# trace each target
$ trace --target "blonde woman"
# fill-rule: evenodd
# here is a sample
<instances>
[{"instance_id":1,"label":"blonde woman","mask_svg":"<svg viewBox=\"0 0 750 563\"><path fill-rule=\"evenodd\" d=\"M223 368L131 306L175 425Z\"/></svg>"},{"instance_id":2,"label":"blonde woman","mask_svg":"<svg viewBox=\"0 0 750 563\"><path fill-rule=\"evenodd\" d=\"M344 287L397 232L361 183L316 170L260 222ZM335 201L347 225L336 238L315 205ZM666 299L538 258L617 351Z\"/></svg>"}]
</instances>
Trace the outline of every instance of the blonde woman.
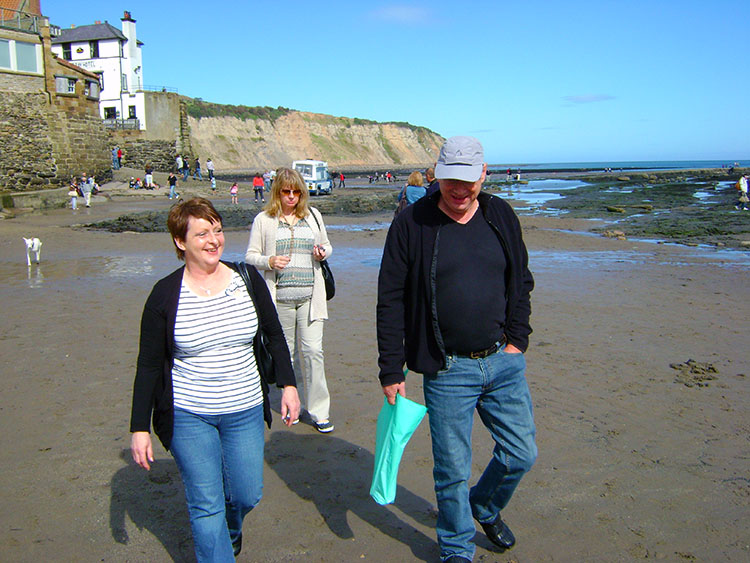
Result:
<instances>
[{"instance_id":1,"label":"blonde woman","mask_svg":"<svg viewBox=\"0 0 750 563\"><path fill-rule=\"evenodd\" d=\"M321 213L308 205L309 194L303 179L297 171L287 168L280 168L273 182L269 202L253 221L245 261L253 265L263 274L276 307L292 358L296 361L295 371L300 374L305 386L303 406L309 414L317 430L322 433L332 432L334 427L329 418L330 397L325 377L323 346L323 321L328 318L325 287L320 265L320 261L329 257L332 252Z\"/></svg>"}]
</instances>

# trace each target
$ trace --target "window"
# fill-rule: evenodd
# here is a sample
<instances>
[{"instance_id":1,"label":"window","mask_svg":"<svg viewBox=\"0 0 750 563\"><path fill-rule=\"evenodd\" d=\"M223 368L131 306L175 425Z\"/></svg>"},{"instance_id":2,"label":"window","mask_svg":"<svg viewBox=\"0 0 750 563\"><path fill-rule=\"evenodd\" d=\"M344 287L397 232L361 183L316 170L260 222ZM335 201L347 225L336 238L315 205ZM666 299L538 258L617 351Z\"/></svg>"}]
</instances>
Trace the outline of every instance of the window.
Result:
<instances>
[{"instance_id":1,"label":"window","mask_svg":"<svg viewBox=\"0 0 750 563\"><path fill-rule=\"evenodd\" d=\"M38 44L12 40L0 39L0 68L3 68L15 71L36 73L40 73L40 52L41 46Z\"/></svg>"},{"instance_id":2,"label":"window","mask_svg":"<svg viewBox=\"0 0 750 563\"><path fill-rule=\"evenodd\" d=\"M128 91L128 85L127 76L126 74L122 74L121 79L121 91L125 92Z\"/></svg>"},{"instance_id":3,"label":"window","mask_svg":"<svg viewBox=\"0 0 750 563\"><path fill-rule=\"evenodd\" d=\"M34 72L34 73L38 72L37 57L37 44L21 42L16 41L16 58L17 64L16 69L19 71Z\"/></svg>"},{"instance_id":4,"label":"window","mask_svg":"<svg viewBox=\"0 0 750 563\"><path fill-rule=\"evenodd\" d=\"M72 53L71 44L69 43L64 43L63 46L63 59L68 61L72 60Z\"/></svg>"},{"instance_id":5,"label":"window","mask_svg":"<svg viewBox=\"0 0 750 563\"><path fill-rule=\"evenodd\" d=\"M96 72L97 75L99 79L99 92L101 92L104 88L104 73L102 72Z\"/></svg>"},{"instance_id":6,"label":"window","mask_svg":"<svg viewBox=\"0 0 750 563\"><path fill-rule=\"evenodd\" d=\"M96 40L89 41L90 54L90 58L98 58L99 56L99 47L98 42L97 40Z\"/></svg>"},{"instance_id":7,"label":"window","mask_svg":"<svg viewBox=\"0 0 750 563\"><path fill-rule=\"evenodd\" d=\"M56 76L55 78L56 92L60 94L75 94L76 79L68 77L62 76Z\"/></svg>"},{"instance_id":8,"label":"window","mask_svg":"<svg viewBox=\"0 0 750 563\"><path fill-rule=\"evenodd\" d=\"M11 68L10 45L10 41L0 39L0 68Z\"/></svg>"},{"instance_id":9,"label":"window","mask_svg":"<svg viewBox=\"0 0 750 563\"><path fill-rule=\"evenodd\" d=\"M128 109L128 118L131 119L135 119L136 117L136 106L129 106Z\"/></svg>"},{"instance_id":10,"label":"window","mask_svg":"<svg viewBox=\"0 0 750 563\"><path fill-rule=\"evenodd\" d=\"M84 93L87 97L92 98L99 99L99 83L95 81L90 80L86 80L85 84Z\"/></svg>"},{"instance_id":11,"label":"window","mask_svg":"<svg viewBox=\"0 0 750 563\"><path fill-rule=\"evenodd\" d=\"M298 172L304 177L308 176L312 176L312 165L308 164L297 163L295 167Z\"/></svg>"},{"instance_id":12,"label":"window","mask_svg":"<svg viewBox=\"0 0 750 563\"><path fill-rule=\"evenodd\" d=\"M117 117L117 112L115 107L105 107L104 110L104 118L107 119L116 119Z\"/></svg>"}]
</instances>

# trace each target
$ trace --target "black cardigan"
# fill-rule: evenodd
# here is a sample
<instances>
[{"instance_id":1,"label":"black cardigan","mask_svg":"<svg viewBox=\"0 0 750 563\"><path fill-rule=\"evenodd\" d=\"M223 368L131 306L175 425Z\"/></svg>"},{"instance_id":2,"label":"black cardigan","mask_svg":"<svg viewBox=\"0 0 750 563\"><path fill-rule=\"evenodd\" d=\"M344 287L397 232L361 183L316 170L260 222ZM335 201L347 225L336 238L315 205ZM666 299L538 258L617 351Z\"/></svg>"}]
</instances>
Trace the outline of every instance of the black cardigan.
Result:
<instances>
[{"instance_id":1,"label":"black cardigan","mask_svg":"<svg viewBox=\"0 0 750 563\"><path fill-rule=\"evenodd\" d=\"M183 266L155 284L145 304L141 322L140 346L133 394L130 431L150 431L150 419L153 411L153 428L165 448L169 449L173 432L174 409L172 379L171 375L174 355L174 328L184 267ZM276 371L277 386L297 386L286 341L273 303L264 280L253 266L247 266L254 294L253 299L259 319L259 325L268 337ZM267 385L261 377L264 400L264 418L270 428L271 414ZM234 263L221 262L235 270Z\"/></svg>"},{"instance_id":2,"label":"black cardigan","mask_svg":"<svg viewBox=\"0 0 750 563\"><path fill-rule=\"evenodd\" d=\"M441 194L437 192L418 200L395 218L388 232L378 279L377 332L381 385L404 382L403 368L404 362L411 371L431 375L445 368L446 354L439 328L435 300L435 266L441 226L453 221L438 209L438 204ZM504 251L506 260L506 318L504 330L507 341L523 351L527 349L530 330L529 318L531 312L530 293L535 285L528 267L528 257L517 216L506 201L481 191L478 195L479 210L498 237Z\"/></svg>"}]
</instances>

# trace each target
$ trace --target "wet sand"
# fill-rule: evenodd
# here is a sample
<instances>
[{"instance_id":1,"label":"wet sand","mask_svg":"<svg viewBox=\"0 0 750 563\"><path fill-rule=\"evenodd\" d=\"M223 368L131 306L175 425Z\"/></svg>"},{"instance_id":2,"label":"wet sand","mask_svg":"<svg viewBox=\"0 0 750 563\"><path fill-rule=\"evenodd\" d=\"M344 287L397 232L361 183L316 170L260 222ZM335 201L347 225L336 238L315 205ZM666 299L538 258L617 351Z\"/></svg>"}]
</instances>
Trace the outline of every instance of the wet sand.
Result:
<instances>
[{"instance_id":1,"label":"wet sand","mask_svg":"<svg viewBox=\"0 0 750 563\"><path fill-rule=\"evenodd\" d=\"M750 558L750 480L748 474L750 415L748 333L750 270L747 254L582 236L593 222L526 216L522 221L537 287L532 296L534 332L526 359L538 430L539 458L503 515L519 539L515 549L501 554L478 532L476 561L626 561L639 559L737 561ZM168 235L97 232L75 229L71 225L169 205L164 197L96 198L91 209L61 209L0 221L0 271L3 321L0 336L3 390L0 398L2 511L0 515L0 552L6 561L192 561L192 545L180 478L170 455L158 446L153 470L147 474L130 462L128 424L141 309L152 283L178 266ZM264 499L246 519L244 561L437 561L430 439L426 420L417 430L402 460L396 504L382 508L369 498L375 423L382 401L377 375L374 317L377 268L387 225L390 213L376 216L326 217L335 251L331 261L338 284L324 338L335 433L324 436L305 423L283 430L277 421L267 435ZM717 372L707 386L685 386L701 378L669 367L689 359L713 364ZM474 435L474 481L488 460L492 444L477 418ZM42 263L27 269L22 236L37 236L43 240ZM225 256L236 260L244 253L247 231L230 231ZM420 375L409 375L407 394L422 403Z\"/></svg>"}]
</instances>

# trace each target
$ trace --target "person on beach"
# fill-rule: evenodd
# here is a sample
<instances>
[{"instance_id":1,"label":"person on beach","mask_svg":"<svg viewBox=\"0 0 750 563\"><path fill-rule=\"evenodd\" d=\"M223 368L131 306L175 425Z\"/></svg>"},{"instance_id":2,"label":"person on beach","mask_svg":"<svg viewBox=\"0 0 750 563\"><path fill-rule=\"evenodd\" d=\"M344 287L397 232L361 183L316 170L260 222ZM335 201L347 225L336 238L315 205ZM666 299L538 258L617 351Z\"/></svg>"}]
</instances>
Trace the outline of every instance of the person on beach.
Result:
<instances>
[{"instance_id":1,"label":"person on beach","mask_svg":"<svg viewBox=\"0 0 750 563\"><path fill-rule=\"evenodd\" d=\"M148 162L145 167L144 185L145 189L154 189L153 176L153 166Z\"/></svg>"},{"instance_id":2,"label":"person on beach","mask_svg":"<svg viewBox=\"0 0 750 563\"><path fill-rule=\"evenodd\" d=\"M435 171L434 167L430 167L425 170L425 177L428 184L426 188L426 196L429 196L439 190L439 182L435 178Z\"/></svg>"},{"instance_id":3,"label":"person on beach","mask_svg":"<svg viewBox=\"0 0 750 563\"><path fill-rule=\"evenodd\" d=\"M345 176L343 172L341 172L340 175L340 179L339 188L345 188Z\"/></svg>"},{"instance_id":4,"label":"person on beach","mask_svg":"<svg viewBox=\"0 0 750 563\"><path fill-rule=\"evenodd\" d=\"M181 175L183 166L183 161L182 156L178 154L176 157L175 162L176 173Z\"/></svg>"},{"instance_id":5,"label":"person on beach","mask_svg":"<svg viewBox=\"0 0 750 563\"><path fill-rule=\"evenodd\" d=\"M408 205L412 204L426 195L426 189L423 184L423 175L418 171L413 171L409 176L403 192L403 195L406 199Z\"/></svg>"},{"instance_id":6,"label":"person on beach","mask_svg":"<svg viewBox=\"0 0 750 563\"><path fill-rule=\"evenodd\" d=\"M196 179L196 177L202 182L202 178L201 165L198 157L196 157L194 163L193 175L193 179Z\"/></svg>"},{"instance_id":7,"label":"person on beach","mask_svg":"<svg viewBox=\"0 0 750 563\"><path fill-rule=\"evenodd\" d=\"M748 196L748 176L745 174L740 177L737 183L739 193L738 194L738 202L735 207L739 210L748 210L748 203L750 202L750 198Z\"/></svg>"},{"instance_id":8,"label":"person on beach","mask_svg":"<svg viewBox=\"0 0 750 563\"><path fill-rule=\"evenodd\" d=\"M85 202L85 206L90 209L91 198L94 187L94 177L87 177L86 173L82 173L82 179L80 185L80 189L83 195Z\"/></svg>"},{"instance_id":9,"label":"person on beach","mask_svg":"<svg viewBox=\"0 0 750 563\"><path fill-rule=\"evenodd\" d=\"M121 168L122 166L122 162L123 152L122 150L118 145L117 150L118 168Z\"/></svg>"},{"instance_id":10,"label":"person on beach","mask_svg":"<svg viewBox=\"0 0 750 563\"><path fill-rule=\"evenodd\" d=\"M231 203L237 205L238 203L238 183L234 182L230 188Z\"/></svg>"},{"instance_id":11,"label":"person on beach","mask_svg":"<svg viewBox=\"0 0 750 563\"><path fill-rule=\"evenodd\" d=\"M248 268L254 296L250 296L234 264L221 261L224 243L221 217L208 199L194 198L173 205L166 221L179 259L186 264L155 284L145 304L141 324L140 345L134 385L130 428L132 457L138 465L149 471L154 459L150 430L150 417L157 436L176 461L184 485L197 560L201 562L232 562L241 549L243 518L261 499L264 455L264 419L270 428L271 416L267 385L260 379L252 343L259 328L268 336L270 354L273 358L278 387L282 387L280 413L286 425L290 427L299 416L299 401L291 360L278 317L263 279L254 268Z\"/></svg>"},{"instance_id":12,"label":"person on beach","mask_svg":"<svg viewBox=\"0 0 750 563\"><path fill-rule=\"evenodd\" d=\"M70 184L68 195L71 199L70 204L73 211L77 211L77 202L78 192L79 188L77 178L73 177Z\"/></svg>"},{"instance_id":13,"label":"person on beach","mask_svg":"<svg viewBox=\"0 0 750 563\"><path fill-rule=\"evenodd\" d=\"M264 182L262 176L257 172L254 177L252 182L254 191L254 201L256 204L260 202L265 203L264 190Z\"/></svg>"},{"instance_id":14,"label":"person on beach","mask_svg":"<svg viewBox=\"0 0 750 563\"><path fill-rule=\"evenodd\" d=\"M117 155L118 147L114 146L112 150L112 165L114 170L118 170L120 168L119 164L119 160Z\"/></svg>"},{"instance_id":15,"label":"person on beach","mask_svg":"<svg viewBox=\"0 0 750 563\"><path fill-rule=\"evenodd\" d=\"M214 177L215 166L211 158L207 158L206 166L208 173L209 180L212 180Z\"/></svg>"},{"instance_id":16,"label":"person on beach","mask_svg":"<svg viewBox=\"0 0 750 563\"><path fill-rule=\"evenodd\" d=\"M525 356L529 336L530 296L534 284L518 219L508 202L480 191L486 172L482 145L475 137L450 137L441 148L435 171L441 190L412 204L392 222L387 236L378 279L377 330L381 387L389 403L394 404L397 395L406 396L404 361L409 370L423 374L424 399L428 410L434 462L433 474L438 507L437 532L441 561L470 561L474 555L475 518L493 543L506 550L514 545L515 537L500 515L524 474L533 466L537 453L531 398L525 376ZM491 459L476 485L469 489L472 463L471 436L475 408L496 444Z\"/></svg>"},{"instance_id":17,"label":"person on beach","mask_svg":"<svg viewBox=\"0 0 750 563\"><path fill-rule=\"evenodd\" d=\"M183 176L183 180L185 183L188 179L190 171L189 162L189 158L188 156L184 156L183 161L183 165L182 172Z\"/></svg>"},{"instance_id":18,"label":"person on beach","mask_svg":"<svg viewBox=\"0 0 750 563\"><path fill-rule=\"evenodd\" d=\"M245 260L262 272L278 312L290 352L295 360L295 371L301 375L305 385L303 405L317 430L323 434L335 430L329 418L330 398L325 376L323 345L324 320L328 318L325 286L319 261L330 257L332 249L320 211L308 206L309 192L299 172L288 168L280 168L272 185L269 202L253 221Z\"/></svg>"},{"instance_id":19,"label":"person on beach","mask_svg":"<svg viewBox=\"0 0 750 563\"><path fill-rule=\"evenodd\" d=\"M168 177L169 193L169 199L176 199L178 196L176 189L178 181L177 176L171 171Z\"/></svg>"}]
</instances>

